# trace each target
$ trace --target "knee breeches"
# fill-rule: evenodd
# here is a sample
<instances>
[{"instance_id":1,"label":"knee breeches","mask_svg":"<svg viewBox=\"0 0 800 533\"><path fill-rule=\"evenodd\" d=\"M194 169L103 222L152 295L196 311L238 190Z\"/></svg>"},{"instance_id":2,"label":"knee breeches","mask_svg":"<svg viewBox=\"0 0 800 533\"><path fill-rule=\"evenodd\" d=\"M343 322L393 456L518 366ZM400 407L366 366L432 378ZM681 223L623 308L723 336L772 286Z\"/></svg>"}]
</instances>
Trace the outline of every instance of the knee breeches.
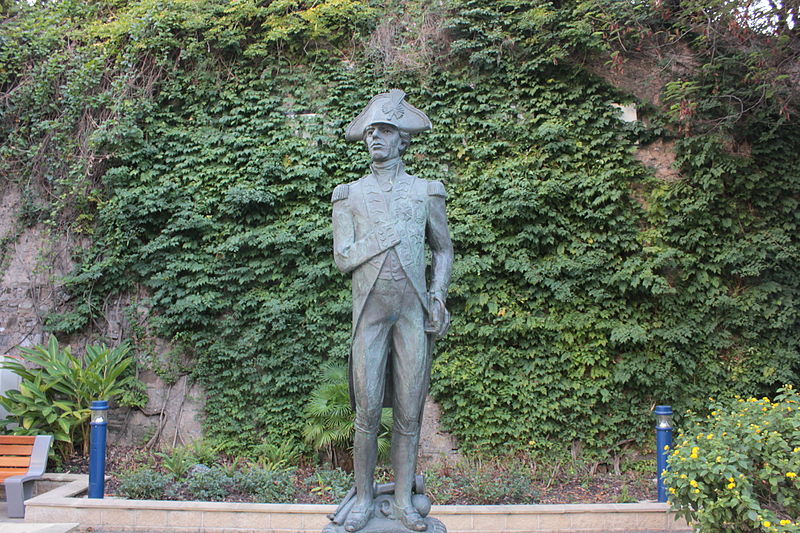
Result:
<instances>
[{"instance_id":1,"label":"knee breeches","mask_svg":"<svg viewBox=\"0 0 800 533\"><path fill-rule=\"evenodd\" d=\"M429 379L429 366L426 334L424 330L425 311L412 285L406 280L388 280L378 279L368 297L354 332L351 361L351 370L356 407L356 430L376 435L379 424L386 383L387 365L391 365L392 397L395 434L415 435L419 430L420 417Z\"/></svg>"}]
</instances>

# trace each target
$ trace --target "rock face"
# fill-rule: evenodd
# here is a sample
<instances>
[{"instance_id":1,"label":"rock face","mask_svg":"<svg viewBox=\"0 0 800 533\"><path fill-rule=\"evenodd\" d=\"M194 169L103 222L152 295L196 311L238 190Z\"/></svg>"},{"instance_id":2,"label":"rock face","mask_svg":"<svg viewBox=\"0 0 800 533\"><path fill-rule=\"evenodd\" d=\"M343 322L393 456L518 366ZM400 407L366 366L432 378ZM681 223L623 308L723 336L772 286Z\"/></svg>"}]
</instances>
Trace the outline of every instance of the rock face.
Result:
<instances>
[{"instance_id":1,"label":"rock face","mask_svg":"<svg viewBox=\"0 0 800 533\"><path fill-rule=\"evenodd\" d=\"M109 425L111 442L122 444L144 445L149 444L156 447L169 447L188 443L202 437L202 413L205 396L203 389L198 384L192 383L187 375L180 376L173 382L167 383L153 372L148 371L140 373L140 378L147 386L148 404L142 409L118 408L111 413Z\"/></svg>"},{"instance_id":2,"label":"rock face","mask_svg":"<svg viewBox=\"0 0 800 533\"><path fill-rule=\"evenodd\" d=\"M440 406L429 396L426 399L423 415L420 442L419 456L421 461L428 461L446 458L454 458L458 457L458 446L454 437L448 433L442 430L440 422L441 412Z\"/></svg>"},{"instance_id":3,"label":"rock face","mask_svg":"<svg viewBox=\"0 0 800 533\"><path fill-rule=\"evenodd\" d=\"M45 257L47 235L42 229L36 227L20 230L16 222L21 200L18 188L12 184L8 184L0 197L0 241L4 246L0 250L0 266L2 274L0 281L0 354L17 354L20 347L28 347L43 342L42 317L52 302L56 290L52 279L54 275L63 274L63 270L55 270L56 264L49 264L54 257Z\"/></svg>"}]
</instances>

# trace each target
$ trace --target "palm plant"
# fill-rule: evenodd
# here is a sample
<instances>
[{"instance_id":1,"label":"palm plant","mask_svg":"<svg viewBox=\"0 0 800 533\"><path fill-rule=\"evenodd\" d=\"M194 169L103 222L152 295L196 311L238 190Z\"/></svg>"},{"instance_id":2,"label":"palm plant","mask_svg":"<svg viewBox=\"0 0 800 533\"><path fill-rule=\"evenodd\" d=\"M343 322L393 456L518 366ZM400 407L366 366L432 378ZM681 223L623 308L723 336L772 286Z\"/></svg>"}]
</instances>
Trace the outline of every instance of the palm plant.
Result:
<instances>
[{"instance_id":1,"label":"palm plant","mask_svg":"<svg viewBox=\"0 0 800 533\"><path fill-rule=\"evenodd\" d=\"M311 396L304 410L306 422L303 431L304 439L318 451L327 452L335 466L342 464L345 456L349 457L352 453L352 444L355 430L354 425L354 412L350 403L347 366L339 362L328 362L321 367L319 385L311 392ZM386 458L390 450L392 419L391 409L385 407L382 411L378 440L379 457Z\"/></svg>"}]
</instances>

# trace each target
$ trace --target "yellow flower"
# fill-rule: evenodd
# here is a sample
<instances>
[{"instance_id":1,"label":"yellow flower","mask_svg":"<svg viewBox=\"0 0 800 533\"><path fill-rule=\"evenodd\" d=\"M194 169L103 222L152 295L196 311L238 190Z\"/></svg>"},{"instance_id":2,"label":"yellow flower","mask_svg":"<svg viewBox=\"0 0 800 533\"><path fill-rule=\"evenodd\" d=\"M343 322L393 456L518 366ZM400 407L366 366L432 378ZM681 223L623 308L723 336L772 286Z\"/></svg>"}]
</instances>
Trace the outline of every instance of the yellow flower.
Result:
<instances>
[{"instance_id":1,"label":"yellow flower","mask_svg":"<svg viewBox=\"0 0 800 533\"><path fill-rule=\"evenodd\" d=\"M675 493L677 492L675 488L671 487L668 489L669 493L673 494L677 494Z\"/></svg>"},{"instance_id":2,"label":"yellow flower","mask_svg":"<svg viewBox=\"0 0 800 533\"><path fill-rule=\"evenodd\" d=\"M785 519L779 521L780 525L791 525L791 520Z\"/></svg>"},{"instance_id":3,"label":"yellow flower","mask_svg":"<svg viewBox=\"0 0 800 533\"><path fill-rule=\"evenodd\" d=\"M771 526L771 522L765 520L765 521L762 522L763 526L768 528L769 527Z\"/></svg>"},{"instance_id":4,"label":"yellow flower","mask_svg":"<svg viewBox=\"0 0 800 533\"><path fill-rule=\"evenodd\" d=\"M694 487L698 487L698 482L695 480L691 480L690 483L691 486Z\"/></svg>"},{"instance_id":5,"label":"yellow flower","mask_svg":"<svg viewBox=\"0 0 800 533\"><path fill-rule=\"evenodd\" d=\"M722 460L721 456L717 456L716 458L716 462L721 464Z\"/></svg>"},{"instance_id":6,"label":"yellow flower","mask_svg":"<svg viewBox=\"0 0 800 533\"><path fill-rule=\"evenodd\" d=\"M787 478L793 478L797 477L797 474L794 472L787 472L786 475Z\"/></svg>"},{"instance_id":7,"label":"yellow flower","mask_svg":"<svg viewBox=\"0 0 800 533\"><path fill-rule=\"evenodd\" d=\"M706 438L709 440L711 440L713 437L714 436L713 433L709 433L711 434L708 434Z\"/></svg>"},{"instance_id":8,"label":"yellow flower","mask_svg":"<svg viewBox=\"0 0 800 533\"><path fill-rule=\"evenodd\" d=\"M666 445L663 447L664 451L668 451L670 447L668 446L670 445Z\"/></svg>"},{"instance_id":9,"label":"yellow flower","mask_svg":"<svg viewBox=\"0 0 800 533\"><path fill-rule=\"evenodd\" d=\"M694 488L693 493L700 493L700 490L699 489L695 489Z\"/></svg>"},{"instance_id":10,"label":"yellow flower","mask_svg":"<svg viewBox=\"0 0 800 533\"><path fill-rule=\"evenodd\" d=\"M797 453L800 452L800 447L796 447L793 449L793 453Z\"/></svg>"},{"instance_id":11,"label":"yellow flower","mask_svg":"<svg viewBox=\"0 0 800 533\"><path fill-rule=\"evenodd\" d=\"M687 475L686 474L682 474L678 477L680 477L680 479L686 479L687 477Z\"/></svg>"}]
</instances>

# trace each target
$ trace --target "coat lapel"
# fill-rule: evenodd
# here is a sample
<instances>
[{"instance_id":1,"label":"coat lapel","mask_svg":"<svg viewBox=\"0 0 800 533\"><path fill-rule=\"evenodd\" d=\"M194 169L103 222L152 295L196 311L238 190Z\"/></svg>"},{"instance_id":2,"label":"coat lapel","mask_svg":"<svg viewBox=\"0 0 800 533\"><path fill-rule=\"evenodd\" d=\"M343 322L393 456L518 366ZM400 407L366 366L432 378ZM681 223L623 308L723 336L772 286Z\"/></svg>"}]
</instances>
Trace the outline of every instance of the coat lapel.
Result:
<instances>
[{"instance_id":1,"label":"coat lapel","mask_svg":"<svg viewBox=\"0 0 800 533\"><path fill-rule=\"evenodd\" d=\"M385 196L381 190L376 178L372 173L364 178L364 199L368 217L373 224L386 224L389 219L389 211Z\"/></svg>"}]
</instances>

